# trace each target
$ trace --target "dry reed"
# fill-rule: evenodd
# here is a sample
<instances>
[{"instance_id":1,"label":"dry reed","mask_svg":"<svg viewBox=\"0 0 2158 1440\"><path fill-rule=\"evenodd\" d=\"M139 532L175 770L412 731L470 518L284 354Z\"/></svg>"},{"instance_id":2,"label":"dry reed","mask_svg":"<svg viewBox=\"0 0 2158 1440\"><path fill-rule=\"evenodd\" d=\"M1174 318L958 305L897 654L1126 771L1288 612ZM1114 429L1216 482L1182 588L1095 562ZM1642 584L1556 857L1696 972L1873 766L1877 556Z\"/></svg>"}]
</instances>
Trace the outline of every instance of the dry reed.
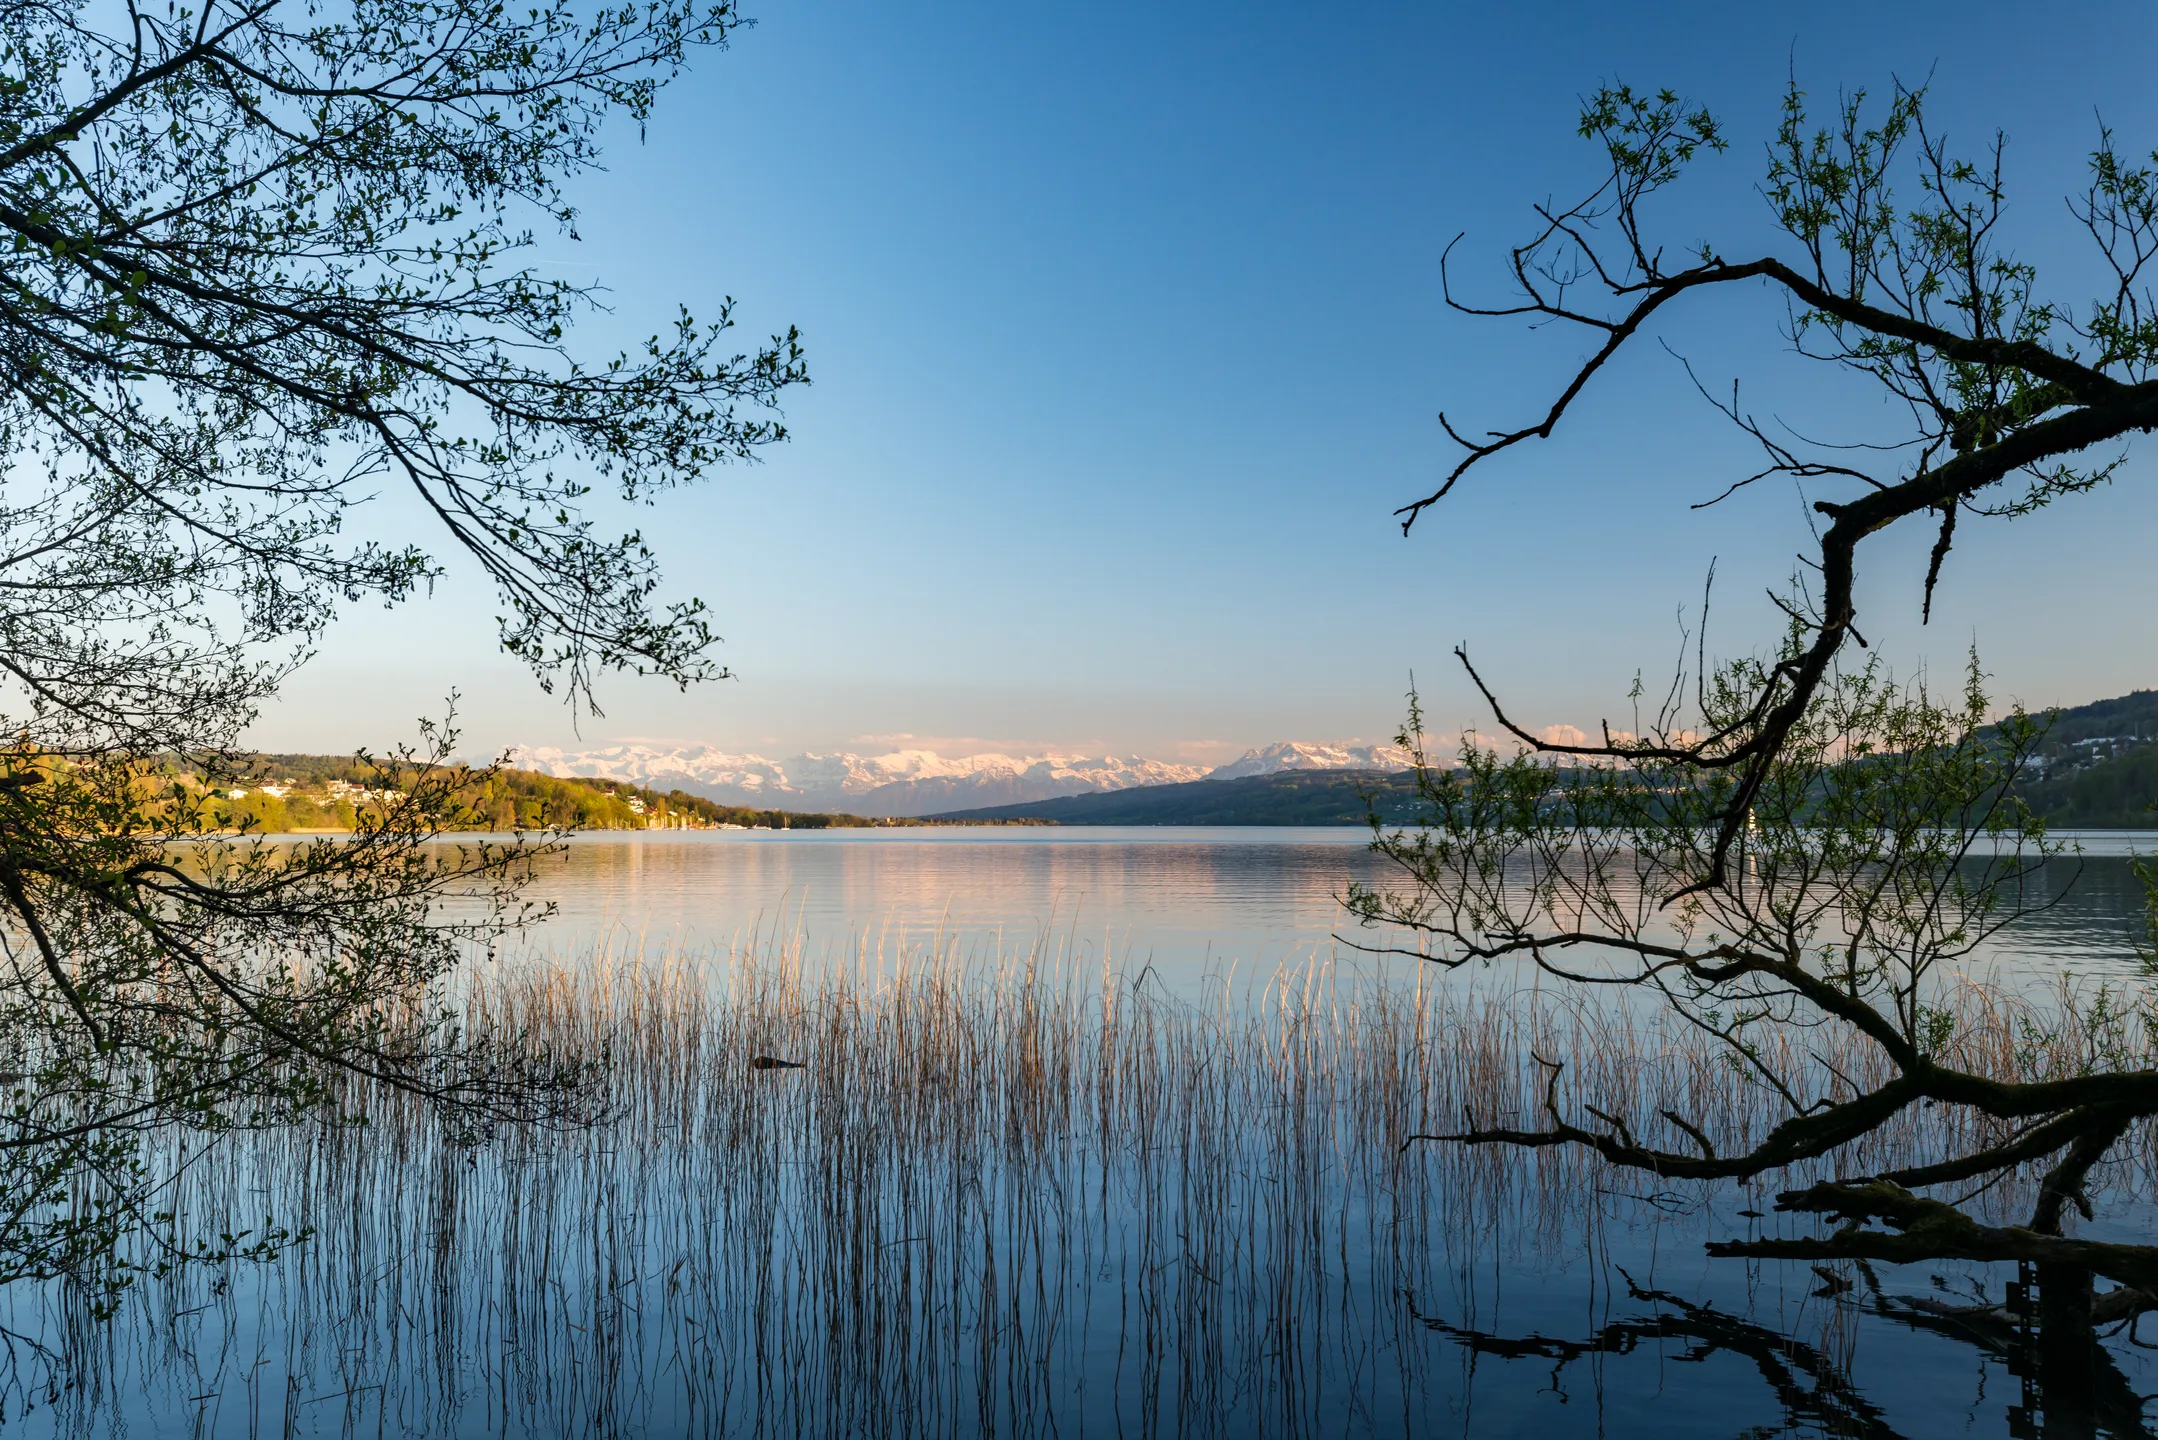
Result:
<instances>
[{"instance_id":1,"label":"dry reed","mask_svg":"<svg viewBox=\"0 0 2158 1440\"><path fill-rule=\"evenodd\" d=\"M1658 1137L1665 1108L1693 1117L1722 1149L1779 1119L1773 1095L1658 1010L1483 976L1383 975L1320 959L1241 986L1217 978L1183 999L1116 969L1083 969L1047 939L1029 950L970 957L939 941L815 965L800 943L473 971L459 997L469 1025L596 1061L606 1117L590 1129L506 1128L475 1145L402 1096L354 1088L342 1098L364 1122L165 1142L179 1244L248 1216L306 1230L310 1238L267 1266L183 1270L152 1284L109 1326L72 1314L63 1289L16 1297L12 1328L43 1331L57 1366L13 1398L44 1403L55 1430L87 1432L134 1413L137 1431L238 1432L975 1435L1125 1431L1325 1433L1398 1429L1437 1393L1442 1348L1415 1337L1419 1298L1514 1257L1562 1265L1632 1214L1706 1213L1707 1191L1649 1186L1574 1150L1471 1150L1402 1140L1476 1116L1534 1124L1545 1080L1532 1055L1566 1058L1561 1104L1588 1099ZM1994 1074L2148 1056L2149 1036L2113 1005L2071 988L2044 999L1967 983L1940 998L1957 1015L1953 1058ZM1818 1174L1874 1171L1984 1139L1986 1123L1966 1113L1912 1112ZM1849 1034L1817 1030L1777 1034L1769 1062L1817 1086L1831 1064L1862 1085L1874 1072ZM2153 1192L2152 1137L2140 1132L2107 1178L2118 1192ZM1981 1203L2008 1210L2028 1200L2027 1176L1996 1187ZM802 1069L752 1069L757 1055L800 1062Z\"/></svg>"}]
</instances>

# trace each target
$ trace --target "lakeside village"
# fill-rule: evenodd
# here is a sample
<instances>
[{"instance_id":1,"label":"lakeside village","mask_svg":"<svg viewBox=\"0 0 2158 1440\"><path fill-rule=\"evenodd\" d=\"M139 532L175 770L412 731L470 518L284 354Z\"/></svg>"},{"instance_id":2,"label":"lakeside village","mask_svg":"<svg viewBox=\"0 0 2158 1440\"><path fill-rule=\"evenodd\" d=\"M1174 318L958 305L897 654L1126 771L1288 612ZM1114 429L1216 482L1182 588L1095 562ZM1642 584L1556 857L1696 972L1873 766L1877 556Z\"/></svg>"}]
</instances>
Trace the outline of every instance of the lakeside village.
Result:
<instances>
[{"instance_id":1,"label":"lakeside village","mask_svg":"<svg viewBox=\"0 0 2158 1440\"><path fill-rule=\"evenodd\" d=\"M604 779L550 776L523 770L471 770L460 794L474 829L652 830L656 829L753 830L910 826L918 821L768 810L722 804L678 789L663 792ZM222 826L259 833L331 833L353 829L363 814L403 799L411 778L389 765L374 766L352 758L296 755L256 756L253 775L218 782L211 802ZM174 776L182 786L201 791L212 783L199 773Z\"/></svg>"}]
</instances>

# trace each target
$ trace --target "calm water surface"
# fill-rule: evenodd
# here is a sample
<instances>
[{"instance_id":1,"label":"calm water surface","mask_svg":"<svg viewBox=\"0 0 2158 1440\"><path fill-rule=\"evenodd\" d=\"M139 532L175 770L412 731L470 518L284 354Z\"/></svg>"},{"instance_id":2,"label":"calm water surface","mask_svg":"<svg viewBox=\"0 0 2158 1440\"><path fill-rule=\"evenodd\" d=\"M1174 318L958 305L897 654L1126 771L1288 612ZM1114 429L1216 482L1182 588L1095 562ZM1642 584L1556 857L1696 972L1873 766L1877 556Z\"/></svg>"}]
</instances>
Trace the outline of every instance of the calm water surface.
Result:
<instances>
[{"instance_id":1,"label":"calm water surface","mask_svg":"<svg viewBox=\"0 0 2158 1440\"><path fill-rule=\"evenodd\" d=\"M1090 1133L1019 1143L987 1086L936 1100L991 1117L968 1141L903 1129L816 1070L752 1078L735 1039L715 1051L681 1123L461 1144L279 1135L233 1141L195 1171L207 1214L259 1203L320 1233L276 1264L186 1275L146 1288L113 1323L87 1319L62 1286L0 1291L0 1431L30 1435L1162 1435L1756 1437L2144 1436L2158 1365L2134 1332L2105 1341L2095 1419L2033 1391L2015 1335L1938 1317L1938 1306L2005 1293L2013 1268L1943 1264L1823 1278L1807 1265L1706 1259L1703 1240L1792 1227L1754 1190L1554 1179L1355 1139L1359 1087L1298 1099L1325 1059L1233 1060L1252 1100L1222 1101L1212 1059L1189 1072L1193 1112L1160 1117L1161 1145ZM977 956L1024 951L1046 935L1071 961L1161 973L1169 1024L1206 974L1260 974L1331 953L1347 883L1385 878L1359 830L948 830L580 836L548 864L537 891L558 913L523 943L534 956L724 951L747 940L800 936L811 955L899 954L944 936ZM2129 974L2142 907L2125 838L2110 836L2044 877L2058 904L2001 939L1988 959L2026 973ZM2103 1211L2094 1235L2149 1239L2147 1195Z\"/></svg>"},{"instance_id":2,"label":"calm water surface","mask_svg":"<svg viewBox=\"0 0 2158 1440\"><path fill-rule=\"evenodd\" d=\"M1269 970L1326 948L1344 920L1337 900L1351 880L1380 881L1385 874L1362 829L1080 829L955 827L894 830L677 832L577 836L544 872L533 893L559 909L527 942L536 950L582 948L602 939L721 946L753 936L801 936L813 952L914 946L945 935L971 951L1025 949L1045 935L1078 957L1182 976L1232 965Z\"/></svg>"},{"instance_id":3,"label":"calm water surface","mask_svg":"<svg viewBox=\"0 0 2158 1440\"><path fill-rule=\"evenodd\" d=\"M948 935L969 949L1021 949L1047 934L1076 954L1135 971L1147 964L1178 988L1207 973L1261 974L1333 951L1336 934L1366 944L1399 938L1355 928L1338 905L1350 882L1389 884L1396 872L1368 849L1369 832L1357 827L952 828L891 830L674 832L579 836L549 865L534 893L559 909L526 943L541 952L658 944L721 945L758 935L799 934L814 953L901 947ZM2132 974L2144 903L2128 856L2158 852L2158 833L2092 832L2075 838L2087 853L2050 863L2042 889L2056 902L1997 939L1988 958L2013 968L2101 975Z\"/></svg>"}]
</instances>

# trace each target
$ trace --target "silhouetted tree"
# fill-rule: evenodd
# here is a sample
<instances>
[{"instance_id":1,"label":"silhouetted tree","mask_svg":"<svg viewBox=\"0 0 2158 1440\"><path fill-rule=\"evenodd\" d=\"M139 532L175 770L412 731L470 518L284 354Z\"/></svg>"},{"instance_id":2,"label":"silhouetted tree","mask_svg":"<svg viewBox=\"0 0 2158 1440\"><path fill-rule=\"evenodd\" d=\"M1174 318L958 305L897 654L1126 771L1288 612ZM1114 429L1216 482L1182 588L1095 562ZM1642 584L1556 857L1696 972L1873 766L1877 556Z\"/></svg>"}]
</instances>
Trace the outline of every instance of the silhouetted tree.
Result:
<instances>
[{"instance_id":1,"label":"silhouetted tree","mask_svg":"<svg viewBox=\"0 0 2158 1440\"><path fill-rule=\"evenodd\" d=\"M1921 517L1937 527L1924 587L1926 613L1961 517L2017 518L2110 481L2124 460L2119 452L2086 461L2084 452L2158 427L2158 305L2144 273L2158 255L2158 167L2126 160L2102 131L2087 190L2070 207L2092 238L2109 288L2084 308L2038 298L2036 267L2005 250L1997 233L2006 203L2002 136L1976 161L1960 159L1924 123L1924 91L1897 87L1884 112L1870 120L1863 92L1842 99L1828 127L1812 128L1802 91L1789 89L1762 190L1789 252L1733 259L1707 240L1677 256L1650 235L1648 206L1704 152L1727 148L1714 116L1667 91L1649 96L1623 85L1601 88L1582 108L1579 130L1603 149L1609 174L1590 196L1570 208L1538 207L1538 234L1510 254L1519 296L1496 306L1453 305L1468 314L1522 318L1583 332L1592 351L1533 422L1471 439L1442 414L1448 433L1467 451L1433 492L1400 509L1405 531L1471 472L1553 433L1605 368L1634 354L1658 316L1726 286L1779 296L1797 352L1876 383L1907 424L1895 438L1812 442L1760 423L1737 399L1710 401L1762 449L1762 468L1735 481L1708 505L1775 474L1850 496L1811 502L1821 519L1809 590L1782 601L1805 642L1764 671L1749 698L1710 730L1582 744L1550 742L1512 723L1472 666L1468 669L1507 733L1541 754L1589 758L1657 758L1733 775L1700 883L1717 884L1771 762L1857 629L1854 589L1864 540Z\"/></svg>"},{"instance_id":2,"label":"silhouetted tree","mask_svg":"<svg viewBox=\"0 0 2158 1440\"><path fill-rule=\"evenodd\" d=\"M1593 350L1532 423L1472 440L1448 425L1467 452L1437 490L1403 509L1405 528L1473 471L1552 433L1605 368L1631 355L1657 315L1721 286L1780 295L1797 351L1878 383L1908 427L1889 443L1807 442L1758 422L1735 399L1713 402L1761 448L1764 463L1723 493L1781 474L1825 492L1810 581L1785 598L1786 641L1766 659L1690 667L1660 703L1589 744L1547 742L1510 718L1472 665L1468 670L1518 752L1509 759L1471 741L1458 768L1419 763L1420 823L1405 831L1374 830L1405 883L1353 892L1362 917L1419 933L1418 953L1446 966L1520 959L1567 983L1645 992L1712 1040L1786 1112L1767 1134L1718 1134L1703 1115L1622 1116L1564 1088L1564 1057L1551 1058L1541 1115L1467 1118L1450 1143L1588 1147L1618 1165L1698 1179L1742 1179L1839 1156L1915 1106L1977 1114L1982 1142L1888 1174L1850 1176L1781 1195L1779 1206L1844 1222L1827 1235L1719 1243L1716 1254L1907 1261L1949 1257L2030 1262L2069 1360L2087 1346L2093 1272L2128 1286L2134 1305L2158 1304L2158 1247L2090 1242L2063 1233L2069 1211L2091 1212L2088 1183L2121 1141L2158 1113L2158 1078L2121 995L2100 995L2084 1060L2068 1071L2017 1069L1968 1049L1951 998L1959 969L1996 930L2048 902L2036 877L2055 844L2014 794L2042 735L2022 714L1991 726L1974 659L1966 694L1945 704L1849 656L1862 542L1908 520L1937 526L1924 586L1927 608L1961 517L2017 518L2108 481L2122 460L2084 453L2158 426L2158 308L2144 274L2158 247L2158 169L2129 162L2103 132L2075 212L2095 242L2108 285L2087 309L2039 299L2034 266L2004 251L2002 142L1977 163L1958 160L1925 123L1924 93L1899 88L1878 113L1853 95L1816 129L1796 88L1787 95L1762 190L1786 242L1782 252L1734 259L1709 242L1679 260L1649 236L1648 202L1725 137L1710 114L1677 98L1613 86L1588 99L1579 126L1609 161L1605 182L1578 206L1540 209L1537 235L1511 254L1517 300L1469 310L1582 330ZM2033 1164L2047 1167L2025 1224L1996 1227L1920 1190L1951 1185L1976 1190ZM1803 1043L1815 1033L1856 1044L1868 1060L1851 1072ZM1414 697L1403 743L1422 745Z\"/></svg>"},{"instance_id":3,"label":"silhouetted tree","mask_svg":"<svg viewBox=\"0 0 2158 1440\"><path fill-rule=\"evenodd\" d=\"M0 478L0 724L9 740L0 762L0 1029L6 1052L0 1124L0 1277L95 1265L147 1203L135 1140L146 1128L253 1123L328 1103L346 1076L423 1092L472 1117L558 1110L574 1076L515 1046L466 1035L426 998L463 941L500 932L518 862L515 847L430 848L423 842L463 819L444 731L383 767L382 798L352 840L285 847L222 836L204 790L177 777L225 773L227 750L344 601L412 597L439 573L422 545L347 540L351 510L384 483L410 487L450 548L476 560L500 588L502 644L580 704L607 668L692 680L717 673L701 606L657 603L655 559L636 532L609 539L578 508L597 485L642 502L784 436L770 409L806 373L793 331L738 354L727 349L728 310L702 325L683 312L631 354L581 357L570 335L596 294L526 263L536 229L576 238L569 183L596 163L603 125L643 125L660 86L739 23L730 4L671 0L618 8L396 0L241 0L153 6L13 6L0 13ZM446 924L442 901L488 901Z\"/></svg>"}]
</instances>

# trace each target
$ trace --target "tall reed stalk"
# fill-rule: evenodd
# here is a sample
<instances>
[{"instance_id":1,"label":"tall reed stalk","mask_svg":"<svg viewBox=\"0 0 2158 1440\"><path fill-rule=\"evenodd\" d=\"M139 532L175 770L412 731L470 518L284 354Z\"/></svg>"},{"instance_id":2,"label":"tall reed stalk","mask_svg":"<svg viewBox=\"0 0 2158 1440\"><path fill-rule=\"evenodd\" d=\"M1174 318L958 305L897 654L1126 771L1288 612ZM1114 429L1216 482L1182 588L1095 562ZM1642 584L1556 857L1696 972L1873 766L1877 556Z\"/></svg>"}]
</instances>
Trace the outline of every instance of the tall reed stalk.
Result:
<instances>
[{"instance_id":1,"label":"tall reed stalk","mask_svg":"<svg viewBox=\"0 0 2158 1440\"><path fill-rule=\"evenodd\" d=\"M1480 1266L1569 1264L1617 1228L1700 1210L1713 1196L1683 1186L1650 1195L1579 1151L1451 1148L1403 1141L1462 1117L1533 1119L1549 1074L1533 1056L1567 1056L1558 1103L1589 1101L1654 1135L1667 1108L1699 1119L1717 1145L1738 1145L1780 1118L1777 1099L1659 1012L1542 993L1495 970L1465 981L1417 971L1382 974L1322 957L1240 984L1217 976L1183 998L1048 941L972 956L945 942L863 948L834 966L795 941L473 970L456 996L469 1027L594 1062L604 1103L596 1125L459 1134L398 1093L353 1085L338 1099L357 1121L164 1141L177 1245L271 1218L310 1237L267 1266L176 1270L103 1326L72 1310L64 1286L16 1294L9 1328L51 1346L43 1365L18 1361L11 1409L29 1404L59 1432L95 1431L132 1412L137 1433L687 1433L916 1435L1397 1431L1441 1390L1451 1355L1418 1322ZM1949 995L1962 1062L2001 1071L2076 1067L2098 1046L2149 1045L2115 992L2041 997L1970 984ZM1936 1110L1881 1130L1836 1167L1856 1174L1937 1154L1985 1129L1981 1117ZM1827 1029L1780 1034L1791 1074L1835 1066L1862 1085L1861 1048ZM2108 1180L2147 1195L2157 1172L2150 1135L2136 1135ZM761 1055L803 1068L752 1068Z\"/></svg>"}]
</instances>

